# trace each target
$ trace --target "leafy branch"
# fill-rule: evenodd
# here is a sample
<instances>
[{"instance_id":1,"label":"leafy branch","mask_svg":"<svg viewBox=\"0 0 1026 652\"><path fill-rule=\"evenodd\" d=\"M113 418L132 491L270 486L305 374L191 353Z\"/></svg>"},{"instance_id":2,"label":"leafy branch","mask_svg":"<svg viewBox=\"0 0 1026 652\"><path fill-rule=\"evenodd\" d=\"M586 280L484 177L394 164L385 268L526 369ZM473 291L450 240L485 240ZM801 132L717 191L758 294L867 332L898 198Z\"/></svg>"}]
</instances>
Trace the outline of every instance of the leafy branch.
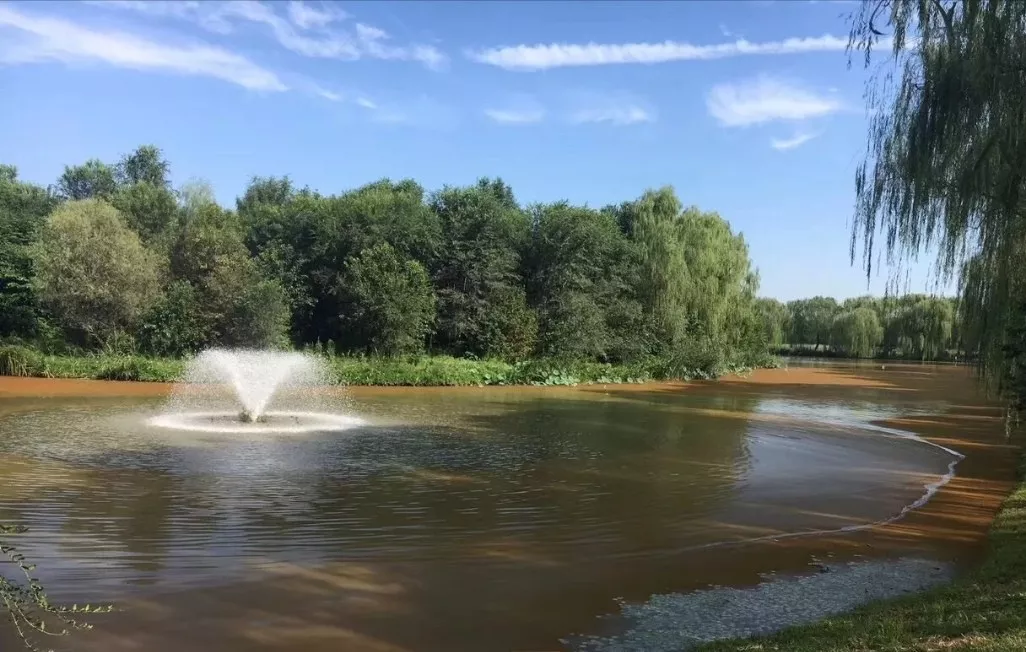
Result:
<instances>
[{"instance_id":1,"label":"leafy branch","mask_svg":"<svg viewBox=\"0 0 1026 652\"><path fill-rule=\"evenodd\" d=\"M75 618L82 614L110 613L114 608L110 605L75 604L70 607L51 603L41 583L33 574L37 566L27 562L25 556L9 543L7 537L25 532L27 528L0 524L0 553L19 569L14 579L0 575L0 600L19 638L30 651L43 652L35 640L38 635L53 636L66 636L73 630L91 629L91 625Z\"/></svg>"}]
</instances>

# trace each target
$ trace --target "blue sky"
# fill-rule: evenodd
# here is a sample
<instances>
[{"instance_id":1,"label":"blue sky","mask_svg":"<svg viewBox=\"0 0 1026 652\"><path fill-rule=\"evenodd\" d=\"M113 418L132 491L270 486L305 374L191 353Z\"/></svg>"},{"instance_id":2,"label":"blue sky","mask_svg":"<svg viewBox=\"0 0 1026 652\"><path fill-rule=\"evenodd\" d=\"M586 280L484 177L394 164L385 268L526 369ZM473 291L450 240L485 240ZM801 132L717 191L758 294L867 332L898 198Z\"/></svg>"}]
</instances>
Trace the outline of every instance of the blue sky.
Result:
<instances>
[{"instance_id":1,"label":"blue sky","mask_svg":"<svg viewBox=\"0 0 1026 652\"><path fill-rule=\"evenodd\" d=\"M366 2L184 2L107 1L0 3L0 162L16 164L25 180L51 184L66 164L97 157L111 162L143 142L161 146L172 164L174 182L206 178L228 206L253 175L289 175L298 183L331 194L384 177L413 178L429 189L499 175L511 184L522 203L563 199L598 206L633 198L648 188L672 184L685 204L717 211L745 235L762 279L761 294L786 300L820 293L844 298L868 291L862 268L848 264L849 227L854 197L853 176L864 146L866 118L862 96L866 74L858 63L849 70L844 49L852 3L798 0L725 2ZM903 290L932 290L925 264L913 267ZM887 271L873 278L868 290L883 293Z\"/></svg>"}]
</instances>

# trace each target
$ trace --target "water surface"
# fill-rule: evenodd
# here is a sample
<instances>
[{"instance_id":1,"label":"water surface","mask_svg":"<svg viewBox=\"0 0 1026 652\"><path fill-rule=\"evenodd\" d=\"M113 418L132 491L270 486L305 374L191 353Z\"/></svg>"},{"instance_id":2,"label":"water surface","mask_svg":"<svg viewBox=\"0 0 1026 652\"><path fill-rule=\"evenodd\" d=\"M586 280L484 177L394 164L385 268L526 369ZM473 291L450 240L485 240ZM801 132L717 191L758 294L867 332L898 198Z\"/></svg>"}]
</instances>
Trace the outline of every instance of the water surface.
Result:
<instances>
[{"instance_id":1,"label":"water surface","mask_svg":"<svg viewBox=\"0 0 1026 652\"><path fill-rule=\"evenodd\" d=\"M369 425L341 432L250 436L167 431L144 426L145 418L162 410L163 397L105 395L0 399L0 517L32 528L18 546L29 555L55 598L71 601L114 600L126 609L66 643L72 649L146 649L467 650L558 649L561 637L606 627L597 617L616 611L615 598L642 600L653 593L758 581L758 572L808 565L817 544L783 550L773 536L814 541L892 519L948 473L953 455L901 431L882 429L874 423L903 416L939 414L978 400L963 369L898 365L887 371L834 370L819 387L799 384L779 371L777 383L738 382L691 386L599 387L547 390L516 388L353 390L335 408L366 419ZM946 560L963 554L940 539L914 546ZM844 558L868 552L840 546L829 552Z\"/></svg>"}]
</instances>

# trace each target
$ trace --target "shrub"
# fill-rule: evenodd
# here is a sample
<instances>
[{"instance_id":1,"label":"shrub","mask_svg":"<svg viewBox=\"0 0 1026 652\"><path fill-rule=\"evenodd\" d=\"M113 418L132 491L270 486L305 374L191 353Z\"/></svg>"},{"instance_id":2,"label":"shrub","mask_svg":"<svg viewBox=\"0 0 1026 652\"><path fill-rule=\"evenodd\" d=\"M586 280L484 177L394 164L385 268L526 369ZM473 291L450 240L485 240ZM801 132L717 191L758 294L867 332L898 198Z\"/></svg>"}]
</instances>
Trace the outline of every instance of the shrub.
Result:
<instances>
[{"instance_id":1,"label":"shrub","mask_svg":"<svg viewBox=\"0 0 1026 652\"><path fill-rule=\"evenodd\" d=\"M0 350L0 376L31 376L38 375L42 370L41 356L36 352L24 346L12 345L1 345Z\"/></svg>"}]
</instances>

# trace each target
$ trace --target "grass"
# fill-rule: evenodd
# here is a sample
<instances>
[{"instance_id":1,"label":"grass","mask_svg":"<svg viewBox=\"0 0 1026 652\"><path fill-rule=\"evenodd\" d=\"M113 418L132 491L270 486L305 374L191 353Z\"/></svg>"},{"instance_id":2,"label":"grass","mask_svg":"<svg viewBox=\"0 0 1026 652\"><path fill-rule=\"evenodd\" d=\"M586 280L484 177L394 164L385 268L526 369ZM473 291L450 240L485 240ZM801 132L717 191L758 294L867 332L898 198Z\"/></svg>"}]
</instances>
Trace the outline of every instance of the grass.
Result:
<instances>
[{"instance_id":1,"label":"grass","mask_svg":"<svg viewBox=\"0 0 1026 652\"><path fill-rule=\"evenodd\" d=\"M764 638L721 641L697 648L705 652L878 652L903 651L926 652L960 650L991 652L1021 652L1026 649L1026 480L1025 461L1020 467L1020 485L1005 501L990 530L988 553L981 567L970 575L949 585L912 596L872 603L851 613L788 629Z\"/></svg>"},{"instance_id":2,"label":"grass","mask_svg":"<svg viewBox=\"0 0 1026 652\"><path fill-rule=\"evenodd\" d=\"M638 383L656 380L690 380L746 371L749 367L739 364L724 364L717 360L683 355L671 358L652 358L632 364L619 365L590 362L541 359L512 363L503 361L456 358L449 356L357 357L316 354L326 362L336 383L352 385L400 386L561 385ZM0 346L0 375L30 377L166 382L178 381L184 370L187 360L113 354L48 355L27 346L9 344ZM768 358L758 366L773 366L775 361Z\"/></svg>"}]
</instances>

